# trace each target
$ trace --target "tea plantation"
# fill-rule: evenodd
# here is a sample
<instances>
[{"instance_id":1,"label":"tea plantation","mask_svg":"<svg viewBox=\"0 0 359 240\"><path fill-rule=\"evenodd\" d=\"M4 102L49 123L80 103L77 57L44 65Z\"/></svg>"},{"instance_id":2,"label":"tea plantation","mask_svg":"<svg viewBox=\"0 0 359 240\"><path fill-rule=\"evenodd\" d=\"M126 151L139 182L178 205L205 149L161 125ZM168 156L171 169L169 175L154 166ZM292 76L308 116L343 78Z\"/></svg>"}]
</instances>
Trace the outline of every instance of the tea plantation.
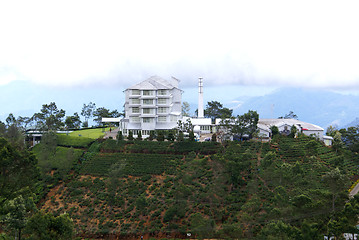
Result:
<instances>
[{"instance_id":1,"label":"tea plantation","mask_svg":"<svg viewBox=\"0 0 359 240\"><path fill-rule=\"evenodd\" d=\"M263 143L254 141L217 143L209 142L168 142L99 140L92 142L73 143L63 135L59 140L70 145L59 144L55 153L49 158L42 156L40 151L33 150L41 161L40 167L49 172L44 180L48 186L41 190L47 193L39 203L42 209L59 214L67 212L75 223L76 235L83 238L110 238L137 239L142 235L146 238L186 238L257 239L323 239L323 234L330 232L353 232L359 210L359 198L348 200L348 190L358 178L359 157L349 152L337 152L312 138L304 136L295 139L279 136L269 143ZM71 154L62 153L64 148L73 152L72 161L66 161ZM59 168L67 173L58 175ZM343 181L336 181L338 175Z\"/></svg>"}]
</instances>

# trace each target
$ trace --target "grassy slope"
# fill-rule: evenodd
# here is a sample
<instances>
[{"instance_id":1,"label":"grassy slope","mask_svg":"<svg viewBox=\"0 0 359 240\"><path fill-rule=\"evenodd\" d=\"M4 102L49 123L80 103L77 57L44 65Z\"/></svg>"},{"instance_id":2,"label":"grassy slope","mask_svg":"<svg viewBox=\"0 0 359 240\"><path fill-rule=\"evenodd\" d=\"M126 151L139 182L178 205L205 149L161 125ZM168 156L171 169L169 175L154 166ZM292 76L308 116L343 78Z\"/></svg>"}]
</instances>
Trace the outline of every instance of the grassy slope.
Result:
<instances>
[{"instance_id":1,"label":"grassy slope","mask_svg":"<svg viewBox=\"0 0 359 240\"><path fill-rule=\"evenodd\" d=\"M338 157L332 150L320 144L310 147L310 138L298 139L290 139L282 138L270 143L245 142L240 144L232 143L223 148L216 148L217 154L204 155L203 146L194 148L187 144L180 147L188 149L183 154L178 154L176 144L143 142L132 144L119 144L115 141L108 141L102 144L96 143L91 147L93 151L86 155L78 174L70 181L62 184L52 190L44 203L43 208L57 213L68 212L75 221L77 232L87 235L117 234L128 235L143 234L161 236L167 235L182 236L187 232L195 233L199 236L214 235L225 237L237 236L248 238L255 236L266 223L272 220L283 219L299 226L304 219L315 222L326 218L331 206L330 195L322 180L323 174L336 167L353 177L356 173L358 164L351 159ZM304 204L298 205L296 201L303 201L304 197ZM343 204L342 200L338 198L338 205ZM349 180L346 189L350 186Z\"/></svg>"},{"instance_id":2,"label":"grassy slope","mask_svg":"<svg viewBox=\"0 0 359 240\"><path fill-rule=\"evenodd\" d=\"M99 139L97 138L103 137L106 131L109 131L110 128L97 128L95 129L90 129L74 131L70 133L69 132L69 136L76 137L82 137L94 139Z\"/></svg>"}]
</instances>

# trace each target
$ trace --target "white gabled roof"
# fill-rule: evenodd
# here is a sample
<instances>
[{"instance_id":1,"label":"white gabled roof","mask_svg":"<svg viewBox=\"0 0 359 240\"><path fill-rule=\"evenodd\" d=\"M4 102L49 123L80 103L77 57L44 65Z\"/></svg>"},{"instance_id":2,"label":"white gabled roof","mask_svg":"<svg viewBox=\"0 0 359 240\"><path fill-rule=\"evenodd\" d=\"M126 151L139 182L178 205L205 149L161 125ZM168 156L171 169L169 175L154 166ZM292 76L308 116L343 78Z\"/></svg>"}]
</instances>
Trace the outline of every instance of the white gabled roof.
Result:
<instances>
[{"instance_id":1,"label":"white gabled roof","mask_svg":"<svg viewBox=\"0 0 359 240\"><path fill-rule=\"evenodd\" d=\"M258 123L257 125L258 129L260 129L267 132L271 132L270 127L268 127L268 126L264 124Z\"/></svg>"},{"instance_id":2,"label":"white gabled roof","mask_svg":"<svg viewBox=\"0 0 359 240\"><path fill-rule=\"evenodd\" d=\"M291 126L294 125L300 127L302 127L303 130L314 131L324 131L324 129L314 124L308 123L294 119L259 119L259 120L258 124L265 125L270 128L270 127L274 125L278 127L280 126L287 125Z\"/></svg>"},{"instance_id":3,"label":"white gabled roof","mask_svg":"<svg viewBox=\"0 0 359 240\"><path fill-rule=\"evenodd\" d=\"M102 118L102 122L119 122L124 118Z\"/></svg>"},{"instance_id":4,"label":"white gabled roof","mask_svg":"<svg viewBox=\"0 0 359 240\"><path fill-rule=\"evenodd\" d=\"M149 90L166 89L171 89L179 87L174 85L168 81L157 76L153 76L139 83L128 88L129 89Z\"/></svg>"},{"instance_id":5,"label":"white gabled roof","mask_svg":"<svg viewBox=\"0 0 359 240\"><path fill-rule=\"evenodd\" d=\"M210 118L190 118L192 125L194 126L198 125L202 126L207 125L212 125L212 122Z\"/></svg>"}]
</instances>

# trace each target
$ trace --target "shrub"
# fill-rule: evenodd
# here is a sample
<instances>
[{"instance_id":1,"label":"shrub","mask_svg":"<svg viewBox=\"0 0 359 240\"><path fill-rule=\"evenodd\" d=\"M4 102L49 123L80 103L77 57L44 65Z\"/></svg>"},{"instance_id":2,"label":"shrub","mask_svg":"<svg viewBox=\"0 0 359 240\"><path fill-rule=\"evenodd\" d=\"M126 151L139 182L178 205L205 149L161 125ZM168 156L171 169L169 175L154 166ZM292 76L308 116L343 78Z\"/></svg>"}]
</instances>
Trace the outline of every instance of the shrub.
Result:
<instances>
[{"instance_id":1,"label":"shrub","mask_svg":"<svg viewBox=\"0 0 359 240\"><path fill-rule=\"evenodd\" d=\"M90 138L82 137L77 137L69 136L65 134L58 134L57 137L57 144L60 146L68 147L87 148L90 144L94 142L94 140Z\"/></svg>"}]
</instances>

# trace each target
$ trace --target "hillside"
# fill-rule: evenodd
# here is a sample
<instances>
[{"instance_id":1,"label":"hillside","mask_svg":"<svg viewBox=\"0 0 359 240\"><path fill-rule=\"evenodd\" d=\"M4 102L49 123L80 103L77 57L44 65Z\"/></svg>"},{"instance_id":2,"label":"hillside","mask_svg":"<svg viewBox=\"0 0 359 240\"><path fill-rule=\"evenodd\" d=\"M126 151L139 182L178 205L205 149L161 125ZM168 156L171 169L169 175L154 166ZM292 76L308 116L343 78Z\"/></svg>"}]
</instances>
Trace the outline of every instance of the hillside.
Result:
<instances>
[{"instance_id":1,"label":"hillside","mask_svg":"<svg viewBox=\"0 0 359 240\"><path fill-rule=\"evenodd\" d=\"M137 239L141 234L148 238L188 238L187 234L191 232L191 237L207 237L253 239L265 239L269 236L276 238L276 234L285 234L274 229L282 227L287 236L304 236L300 239L321 239L328 230L329 223L343 218L344 205L347 200L347 191L358 176L359 159L350 155L338 153L309 137L302 136L296 139L278 137L270 143L250 142L230 142L223 145L218 143L126 141L107 140L94 142L91 146L82 149L83 153L73 164L66 174L58 174L59 166L53 166L51 174L47 176L48 193L41 202L41 208L58 214L67 212L74 221L77 235L88 238L108 238L115 236L125 239ZM341 174L349 177L343 183L331 184L328 172L334 172L337 167ZM350 218L346 225L355 224ZM41 159L41 151L36 153ZM311 238L305 238L305 234L309 234Z\"/></svg>"}]
</instances>

